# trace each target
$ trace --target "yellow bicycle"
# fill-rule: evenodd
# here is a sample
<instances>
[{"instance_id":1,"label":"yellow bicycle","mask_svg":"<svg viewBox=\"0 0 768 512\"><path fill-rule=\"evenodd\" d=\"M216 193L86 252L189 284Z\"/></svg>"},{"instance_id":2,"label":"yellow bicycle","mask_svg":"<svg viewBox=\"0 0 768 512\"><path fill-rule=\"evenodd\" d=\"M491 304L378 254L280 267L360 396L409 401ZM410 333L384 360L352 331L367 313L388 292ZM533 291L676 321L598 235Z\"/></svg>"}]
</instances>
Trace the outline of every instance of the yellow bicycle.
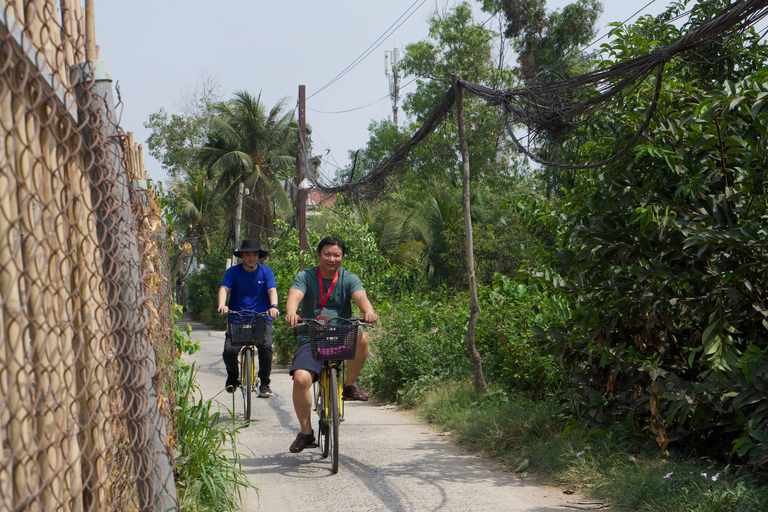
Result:
<instances>
[{"instance_id":1,"label":"yellow bicycle","mask_svg":"<svg viewBox=\"0 0 768 512\"><path fill-rule=\"evenodd\" d=\"M236 347L241 347L239 355L240 373L240 388L243 396L244 412L244 420L247 426L250 422L252 407L252 400L253 392L258 388L255 364L254 365L255 346L263 342L267 322L268 314L249 310L242 310L238 311L228 310L227 329L232 345Z\"/></svg>"},{"instance_id":2,"label":"yellow bicycle","mask_svg":"<svg viewBox=\"0 0 768 512\"><path fill-rule=\"evenodd\" d=\"M334 318L334 324L327 324L315 319L302 319L297 326L306 325L314 359L324 361L317 383L313 385L315 409L319 416L318 445L321 449L322 459L331 456L332 473L337 474L339 461L339 427L344 418L344 402L342 396L345 368L344 361L355 358L359 327L373 327L359 319Z\"/></svg>"}]
</instances>

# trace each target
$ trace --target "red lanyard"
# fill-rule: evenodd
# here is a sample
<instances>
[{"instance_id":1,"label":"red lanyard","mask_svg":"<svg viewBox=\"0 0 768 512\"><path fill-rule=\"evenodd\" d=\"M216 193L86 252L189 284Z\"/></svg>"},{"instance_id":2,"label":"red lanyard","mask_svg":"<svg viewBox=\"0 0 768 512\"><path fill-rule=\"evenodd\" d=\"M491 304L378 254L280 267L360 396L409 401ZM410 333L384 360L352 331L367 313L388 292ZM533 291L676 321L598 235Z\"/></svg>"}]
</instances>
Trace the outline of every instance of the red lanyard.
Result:
<instances>
[{"instance_id":1,"label":"red lanyard","mask_svg":"<svg viewBox=\"0 0 768 512\"><path fill-rule=\"evenodd\" d=\"M318 274L320 295L321 313L330 296L331 292L335 285L337 281L338 277L338 270L337 270L330 286L327 293L324 298L323 288L323 284L322 275L320 269L318 269Z\"/></svg>"}]
</instances>

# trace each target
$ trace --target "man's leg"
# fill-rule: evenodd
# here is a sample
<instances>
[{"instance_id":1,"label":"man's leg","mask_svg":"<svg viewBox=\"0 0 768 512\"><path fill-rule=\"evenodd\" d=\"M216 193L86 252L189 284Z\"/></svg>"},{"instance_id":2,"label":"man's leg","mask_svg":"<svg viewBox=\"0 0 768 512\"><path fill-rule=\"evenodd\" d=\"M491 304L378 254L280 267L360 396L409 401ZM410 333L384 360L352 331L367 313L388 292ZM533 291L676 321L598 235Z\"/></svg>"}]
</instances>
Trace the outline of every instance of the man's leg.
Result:
<instances>
[{"instance_id":1,"label":"man's leg","mask_svg":"<svg viewBox=\"0 0 768 512\"><path fill-rule=\"evenodd\" d=\"M358 334L358 340L355 359L347 361L347 372L344 383L345 386L355 384L356 380L364 365L368 355L368 338L366 333L361 330Z\"/></svg>"},{"instance_id":2,"label":"man's leg","mask_svg":"<svg viewBox=\"0 0 768 512\"><path fill-rule=\"evenodd\" d=\"M293 371L293 398L295 411L301 426L301 431L291 445L289 450L293 453L301 452L305 448L315 443L315 437L311 425L312 401L312 396L311 387L314 376L313 372L306 370L298 369Z\"/></svg>"},{"instance_id":3,"label":"man's leg","mask_svg":"<svg viewBox=\"0 0 768 512\"><path fill-rule=\"evenodd\" d=\"M293 372L293 399L295 411L301 427L302 434L310 434L313 432L311 422L312 403L313 399L311 389L314 374L307 370L298 369Z\"/></svg>"},{"instance_id":4,"label":"man's leg","mask_svg":"<svg viewBox=\"0 0 768 512\"><path fill-rule=\"evenodd\" d=\"M225 389L230 392L233 392L235 387L239 384L238 379L238 357L240 349L241 348L232 346L228 333L225 337L224 349L222 354L222 358L224 362L227 373L227 380L225 384Z\"/></svg>"},{"instance_id":5,"label":"man's leg","mask_svg":"<svg viewBox=\"0 0 768 512\"><path fill-rule=\"evenodd\" d=\"M364 365L368 354L368 336L361 330L358 334L358 342L356 350L356 359L347 361L347 372L344 383L343 390L343 398L346 400L353 400L366 401L368 398L364 391L356 384L356 380Z\"/></svg>"}]
</instances>

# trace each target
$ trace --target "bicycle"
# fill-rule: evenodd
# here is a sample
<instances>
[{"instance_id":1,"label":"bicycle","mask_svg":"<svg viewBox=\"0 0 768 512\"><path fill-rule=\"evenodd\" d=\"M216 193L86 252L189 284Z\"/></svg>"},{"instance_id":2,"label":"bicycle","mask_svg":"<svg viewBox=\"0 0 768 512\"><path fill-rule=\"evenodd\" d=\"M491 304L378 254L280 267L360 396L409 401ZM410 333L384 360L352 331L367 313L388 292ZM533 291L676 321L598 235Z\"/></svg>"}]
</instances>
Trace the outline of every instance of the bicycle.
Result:
<instances>
[{"instance_id":1,"label":"bicycle","mask_svg":"<svg viewBox=\"0 0 768 512\"><path fill-rule=\"evenodd\" d=\"M239 355L240 375L240 386L243 397L244 409L244 418L246 426L250 424L252 394L256 387L257 376L254 361L255 351L254 347L263 341L268 318L270 318L268 313L257 312L252 310L228 310L227 332L234 347L241 347ZM236 315L239 321L232 321L229 315ZM234 395L233 397L233 411L234 409Z\"/></svg>"},{"instance_id":2,"label":"bicycle","mask_svg":"<svg viewBox=\"0 0 768 512\"><path fill-rule=\"evenodd\" d=\"M317 382L313 384L313 390L315 409L319 416L319 423L317 444L321 449L321 458L327 458L330 454L333 475L338 472L339 434L340 423L344 418L344 402L342 396L345 366L343 361L355 358L359 327L373 327L357 318L348 319L336 318L335 320L342 323L327 324L315 319L301 319L297 326L306 326L314 358L324 362Z\"/></svg>"}]
</instances>

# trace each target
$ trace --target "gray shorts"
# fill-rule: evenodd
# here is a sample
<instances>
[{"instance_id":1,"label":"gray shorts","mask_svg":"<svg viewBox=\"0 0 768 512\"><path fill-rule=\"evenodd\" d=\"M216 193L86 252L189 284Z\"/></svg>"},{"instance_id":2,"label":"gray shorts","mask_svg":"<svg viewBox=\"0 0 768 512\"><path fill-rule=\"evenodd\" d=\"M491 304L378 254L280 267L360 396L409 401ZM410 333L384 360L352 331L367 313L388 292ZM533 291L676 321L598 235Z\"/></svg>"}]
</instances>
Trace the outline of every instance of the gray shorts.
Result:
<instances>
[{"instance_id":1,"label":"gray shorts","mask_svg":"<svg viewBox=\"0 0 768 512\"><path fill-rule=\"evenodd\" d=\"M299 346L294 356L291 368L289 374L293 376L294 371L300 369L314 372L313 382L319 380L319 374L323 366L323 362L314 359L312 355L311 344L309 343L305 343Z\"/></svg>"}]
</instances>

